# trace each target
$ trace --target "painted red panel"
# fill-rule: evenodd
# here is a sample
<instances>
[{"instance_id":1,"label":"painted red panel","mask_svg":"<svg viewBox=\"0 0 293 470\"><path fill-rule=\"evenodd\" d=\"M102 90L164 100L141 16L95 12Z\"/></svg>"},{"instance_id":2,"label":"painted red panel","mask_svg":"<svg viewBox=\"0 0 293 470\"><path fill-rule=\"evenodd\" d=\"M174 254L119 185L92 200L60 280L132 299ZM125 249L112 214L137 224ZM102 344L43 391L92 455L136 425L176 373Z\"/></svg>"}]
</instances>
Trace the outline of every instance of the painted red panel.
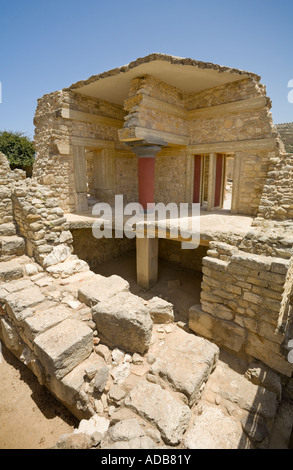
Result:
<instances>
[{"instance_id":1,"label":"painted red panel","mask_svg":"<svg viewBox=\"0 0 293 470\"><path fill-rule=\"evenodd\" d=\"M143 207L146 211L148 203L154 203L154 180L155 162L155 158L138 158L138 184L139 198L139 202Z\"/></svg>"},{"instance_id":2,"label":"painted red panel","mask_svg":"<svg viewBox=\"0 0 293 470\"><path fill-rule=\"evenodd\" d=\"M201 177L201 156L199 155L195 155L194 158L194 178L193 197L193 203L200 203L200 197Z\"/></svg>"},{"instance_id":3,"label":"painted red panel","mask_svg":"<svg viewBox=\"0 0 293 470\"><path fill-rule=\"evenodd\" d=\"M214 206L218 208L221 204L222 185L223 167L223 156L221 155L217 155L216 162L216 172L215 191L215 195Z\"/></svg>"}]
</instances>

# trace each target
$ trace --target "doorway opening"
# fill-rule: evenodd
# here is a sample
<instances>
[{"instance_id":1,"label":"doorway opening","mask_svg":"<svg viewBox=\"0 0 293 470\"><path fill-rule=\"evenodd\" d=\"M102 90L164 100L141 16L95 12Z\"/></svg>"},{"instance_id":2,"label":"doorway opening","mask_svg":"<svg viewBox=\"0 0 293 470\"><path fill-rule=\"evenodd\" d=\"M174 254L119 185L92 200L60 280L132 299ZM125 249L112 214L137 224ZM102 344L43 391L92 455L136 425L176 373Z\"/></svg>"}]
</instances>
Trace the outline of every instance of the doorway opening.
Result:
<instances>
[{"instance_id":1,"label":"doorway opening","mask_svg":"<svg viewBox=\"0 0 293 470\"><path fill-rule=\"evenodd\" d=\"M194 155L193 195L193 203L199 203L202 211L206 210L208 211L222 209L226 211L231 211L233 185L234 165L234 159L232 154L224 154L216 153L218 154L202 155Z\"/></svg>"}]
</instances>

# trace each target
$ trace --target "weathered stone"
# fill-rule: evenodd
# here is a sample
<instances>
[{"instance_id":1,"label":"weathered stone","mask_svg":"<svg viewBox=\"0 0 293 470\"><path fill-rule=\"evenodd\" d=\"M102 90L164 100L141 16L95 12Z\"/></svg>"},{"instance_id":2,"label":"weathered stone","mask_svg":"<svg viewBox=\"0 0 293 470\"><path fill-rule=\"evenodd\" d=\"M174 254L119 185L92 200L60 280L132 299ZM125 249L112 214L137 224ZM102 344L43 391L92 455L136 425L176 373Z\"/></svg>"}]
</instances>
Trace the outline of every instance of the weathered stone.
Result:
<instances>
[{"instance_id":1,"label":"weathered stone","mask_svg":"<svg viewBox=\"0 0 293 470\"><path fill-rule=\"evenodd\" d=\"M152 328L152 322L149 314L145 307L142 299L128 292L123 292L95 305L92 310L93 314L93 318L96 323L101 340L109 346L115 346L129 352L133 352L144 353L147 349L150 343Z\"/></svg>"},{"instance_id":2,"label":"weathered stone","mask_svg":"<svg viewBox=\"0 0 293 470\"><path fill-rule=\"evenodd\" d=\"M69 434L63 434L52 448L53 449L68 449L66 450L77 449L81 450L84 449L89 449L91 448L93 443L91 438L92 437L88 435L83 433L80 433L76 434L73 433Z\"/></svg>"},{"instance_id":3,"label":"weathered stone","mask_svg":"<svg viewBox=\"0 0 293 470\"><path fill-rule=\"evenodd\" d=\"M256 385L260 385L276 394L279 400L281 399L282 391L281 377L276 373L261 363L251 363L245 374L246 378Z\"/></svg>"},{"instance_id":4,"label":"weathered stone","mask_svg":"<svg viewBox=\"0 0 293 470\"><path fill-rule=\"evenodd\" d=\"M41 292L39 288L35 286L31 288L20 290L22 291L17 291L9 295L6 299L6 303L7 313L14 318L16 322L21 322L23 316L24 310L28 308L28 307L32 307L45 300L45 296Z\"/></svg>"},{"instance_id":5,"label":"weathered stone","mask_svg":"<svg viewBox=\"0 0 293 470\"><path fill-rule=\"evenodd\" d=\"M255 385L248 380L241 374L235 371L223 362L219 363L214 372L210 377L205 392L211 391L241 408L242 409L253 413L257 413L269 420L273 420L277 409L277 398L276 394L260 386Z\"/></svg>"},{"instance_id":6,"label":"weathered stone","mask_svg":"<svg viewBox=\"0 0 293 470\"><path fill-rule=\"evenodd\" d=\"M93 348L93 337L92 330L86 326L83 322L73 319L67 319L34 338L34 346L37 354L48 373L53 375L57 378L62 378L76 366L90 355Z\"/></svg>"},{"instance_id":7,"label":"weathered stone","mask_svg":"<svg viewBox=\"0 0 293 470\"><path fill-rule=\"evenodd\" d=\"M149 312L154 323L170 323L174 321L174 316L173 305L170 303L159 297L153 297L153 298L149 300L147 304L147 308Z\"/></svg>"},{"instance_id":8,"label":"weathered stone","mask_svg":"<svg viewBox=\"0 0 293 470\"><path fill-rule=\"evenodd\" d=\"M117 364L118 364L123 360L124 356L124 352L119 349L120 348L115 348L112 352L112 360Z\"/></svg>"},{"instance_id":9,"label":"weathered stone","mask_svg":"<svg viewBox=\"0 0 293 470\"><path fill-rule=\"evenodd\" d=\"M135 353L134 352L132 360L133 364L138 365L143 363L143 359L139 354Z\"/></svg>"},{"instance_id":10,"label":"weathered stone","mask_svg":"<svg viewBox=\"0 0 293 470\"><path fill-rule=\"evenodd\" d=\"M23 279L19 280L15 280L5 284L5 289L10 293L11 293L25 289L29 288L34 287L34 285L31 281L30 279Z\"/></svg>"},{"instance_id":11,"label":"weathered stone","mask_svg":"<svg viewBox=\"0 0 293 470\"><path fill-rule=\"evenodd\" d=\"M67 259L71 254L70 248L66 245L56 245L58 246L54 246L54 247L50 254L49 254L45 257L43 265L46 268L55 264L61 263Z\"/></svg>"},{"instance_id":12,"label":"weathered stone","mask_svg":"<svg viewBox=\"0 0 293 470\"><path fill-rule=\"evenodd\" d=\"M187 432L183 440L184 446L188 449L241 449L249 447L247 440L243 434L241 424L231 417L225 416L222 410L217 407L210 406L206 404L202 406L201 414L195 417L194 422Z\"/></svg>"},{"instance_id":13,"label":"weathered stone","mask_svg":"<svg viewBox=\"0 0 293 470\"><path fill-rule=\"evenodd\" d=\"M16 235L12 235L14 236L5 236L1 237L0 244L1 248L1 252L3 256L8 255L17 255L19 256L24 254L25 250L25 242L23 238Z\"/></svg>"},{"instance_id":14,"label":"weathered stone","mask_svg":"<svg viewBox=\"0 0 293 470\"><path fill-rule=\"evenodd\" d=\"M124 381L128 376L130 373L130 364L128 363L123 363L113 368L110 373L111 373L112 378L113 376L114 383L120 383Z\"/></svg>"},{"instance_id":15,"label":"weathered stone","mask_svg":"<svg viewBox=\"0 0 293 470\"><path fill-rule=\"evenodd\" d=\"M104 359L107 363L111 361L111 352L107 346L103 344L98 344L95 348L96 353Z\"/></svg>"},{"instance_id":16,"label":"weathered stone","mask_svg":"<svg viewBox=\"0 0 293 470\"><path fill-rule=\"evenodd\" d=\"M38 266L35 264L29 263L25 265L25 271L28 276L32 276L36 274L38 274Z\"/></svg>"},{"instance_id":17,"label":"weathered stone","mask_svg":"<svg viewBox=\"0 0 293 470\"><path fill-rule=\"evenodd\" d=\"M49 266L49 267L45 269L51 274L60 275L62 274L63 277L68 277L76 273L84 272L85 271L89 270L89 268L88 264L84 261L74 257L72 254L71 256L67 258L64 262Z\"/></svg>"},{"instance_id":18,"label":"weathered stone","mask_svg":"<svg viewBox=\"0 0 293 470\"><path fill-rule=\"evenodd\" d=\"M109 428L110 420L107 419L103 417L97 416L99 415L94 415L88 420L81 420L77 429L76 429L72 432L75 434L83 433L89 436L93 436L96 432L98 432L103 435L107 432L108 428Z\"/></svg>"},{"instance_id":19,"label":"weathered stone","mask_svg":"<svg viewBox=\"0 0 293 470\"><path fill-rule=\"evenodd\" d=\"M116 275L113 275L109 277L105 277L97 275L94 279L87 283L79 289L78 294L79 300L89 306L92 306L111 297L116 294L121 292L125 292L129 290L129 283L122 278Z\"/></svg>"},{"instance_id":20,"label":"weathered stone","mask_svg":"<svg viewBox=\"0 0 293 470\"><path fill-rule=\"evenodd\" d=\"M0 262L0 281L7 281L21 278L23 275L23 269L15 259L8 261L4 262Z\"/></svg>"},{"instance_id":21,"label":"weathered stone","mask_svg":"<svg viewBox=\"0 0 293 470\"><path fill-rule=\"evenodd\" d=\"M241 421L242 426L244 431L253 442L257 444L262 443L264 440L267 445L269 434L265 421L262 417L257 414L248 413L247 416L243 417Z\"/></svg>"},{"instance_id":22,"label":"weathered stone","mask_svg":"<svg viewBox=\"0 0 293 470\"><path fill-rule=\"evenodd\" d=\"M136 419L135 418L121 421L110 428L107 433L104 437L101 444L101 449L131 449L135 448L142 449L151 449L155 447L154 441L149 437L147 437L145 432Z\"/></svg>"},{"instance_id":23,"label":"weathered stone","mask_svg":"<svg viewBox=\"0 0 293 470\"><path fill-rule=\"evenodd\" d=\"M19 349L20 338L16 327L14 326L4 318L0 318L0 329L2 333L3 340L8 349L18 351Z\"/></svg>"},{"instance_id":24,"label":"weathered stone","mask_svg":"<svg viewBox=\"0 0 293 470\"><path fill-rule=\"evenodd\" d=\"M95 375L94 385L94 389L99 392L101 393L104 390L108 380L109 376L109 370L107 366L105 365L106 366L101 366L97 371Z\"/></svg>"},{"instance_id":25,"label":"weathered stone","mask_svg":"<svg viewBox=\"0 0 293 470\"><path fill-rule=\"evenodd\" d=\"M213 317L213 316L202 311L200 306L196 305L189 309L189 328L198 334L199 334L216 342L217 344L222 345L234 351L239 352L246 338L246 333L245 329L233 323Z\"/></svg>"},{"instance_id":26,"label":"weathered stone","mask_svg":"<svg viewBox=\"0 0 293 470\"><path fill-rule=\"evenodd\" d=\"M219 353L219 348L215 345L204 339L186 332L177 327L173 334L166 337L165 343L160 350L155 362L151 365L151 373L160 377L167 381L172 388L176 391L181 392L187 396L190 407L199 400L202 391L202 387L209 377L217 362Z\"/></svg>"},{"instance_id":27,"label":"weathered stone","mask_svg":"<svg viewBox=\"0 0 293 470\"><path fill-rule=\"evenodd\" d=\"M109 395L108 396L110 401L116 403L114 404L120 405L122 402L126 394L126 393L122 388L115 384L113 384L110 389L109 391Z\"/></svg>"},{"instance_id":28,"label":"weathered stone","mask_svg":"<svg viewBox=\"0 0 293 470\"><path fill-rule=\"evenodd\" d=\"M176 445L180 442L189 422L191 414L190 410L187 406L173 398L171 394L157 385L143 382L132 390L125 399L125 405L129 407L151 423L157 426L164 440L169 444Z\"/></svg>"},{"instance_id":29,"label":"weathered stone","mask_svg":"<svg viewBox=\"0 0 293 470\"><path fill-rule=\"evenodd\" d=\"M71 311L63 305L57 305L51 308L43 310L35 314L24 319L23 325L26 337L31 341L39 334L45 331L61 322L71 316Z\"/></svg>"}]
</instances>

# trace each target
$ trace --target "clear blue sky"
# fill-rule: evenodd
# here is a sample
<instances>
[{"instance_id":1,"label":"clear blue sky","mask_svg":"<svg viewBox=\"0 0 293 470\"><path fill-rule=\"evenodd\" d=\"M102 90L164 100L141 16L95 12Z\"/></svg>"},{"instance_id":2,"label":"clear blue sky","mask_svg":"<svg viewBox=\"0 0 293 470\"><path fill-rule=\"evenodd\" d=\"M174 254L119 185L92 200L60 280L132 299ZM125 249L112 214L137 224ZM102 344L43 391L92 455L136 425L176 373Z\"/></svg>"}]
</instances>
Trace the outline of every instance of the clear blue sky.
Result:
<instances>
[{"instance_id":1,"label":"clear blue sky","mask_svg":"<svg viewBox=\"0 0 293 470\"><path fill-rule=\"evenodd\" d=\"M0 0L0 41L1 54L0 81L2 85L2 102L0 106L0 130L22 131L32 138L34 133L33 119L38 97L70 85L77 81L127 63L153 52L158 52L205 61L246 70L260 74L273 104L272 112L275 123L293 122L293 104L288 103L288 81L293 78L293 0L102 0Z\"/></svg>"}]
</instances>

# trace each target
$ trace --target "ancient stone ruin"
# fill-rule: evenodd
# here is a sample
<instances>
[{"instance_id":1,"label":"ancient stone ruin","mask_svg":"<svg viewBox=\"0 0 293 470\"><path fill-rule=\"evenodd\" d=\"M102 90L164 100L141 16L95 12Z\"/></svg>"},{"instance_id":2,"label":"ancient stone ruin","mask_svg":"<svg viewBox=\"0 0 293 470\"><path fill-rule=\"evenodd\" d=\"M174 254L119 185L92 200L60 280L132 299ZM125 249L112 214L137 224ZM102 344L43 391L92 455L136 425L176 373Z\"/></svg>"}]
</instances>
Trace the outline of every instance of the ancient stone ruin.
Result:
<instances>
[{"instance_id":1,"label":"ancient stone ruin","mask_svg":"<svg viewBox=\"0 0 293 470\"><path fill-rule=\"evenodd\" d=\"M272 448L279 425L288 446L293 421L292 382L293 361L287 360L292 339L293 233L293 154L287 153L270 114L270 101L258 74L161 54L153 54L39 98L35 116L35 143L37 154L31 179L20 170L11 171L6 157L0 153L0 339L81 422L72 434L61 437L55 447L122 449ZM152 238L95 238L91 231L96 218L91 208L97 201L113 205L117 194L123 195L124 203L139 201L145 210L150 203L197 203L201 208L200 243L197 249L181 249L182 237L160 236L159 222ZM179 269L195 272L200 280L198 293L194 282L191 291L194 299L183 318L174 302L162 295L148 295L159 280L162 260ZM137 295L124 275L98 273L102 264L131 252L135 252ZM169 291L180 293L180 280L168 279Z\"/></svg>"}]
</instances>

